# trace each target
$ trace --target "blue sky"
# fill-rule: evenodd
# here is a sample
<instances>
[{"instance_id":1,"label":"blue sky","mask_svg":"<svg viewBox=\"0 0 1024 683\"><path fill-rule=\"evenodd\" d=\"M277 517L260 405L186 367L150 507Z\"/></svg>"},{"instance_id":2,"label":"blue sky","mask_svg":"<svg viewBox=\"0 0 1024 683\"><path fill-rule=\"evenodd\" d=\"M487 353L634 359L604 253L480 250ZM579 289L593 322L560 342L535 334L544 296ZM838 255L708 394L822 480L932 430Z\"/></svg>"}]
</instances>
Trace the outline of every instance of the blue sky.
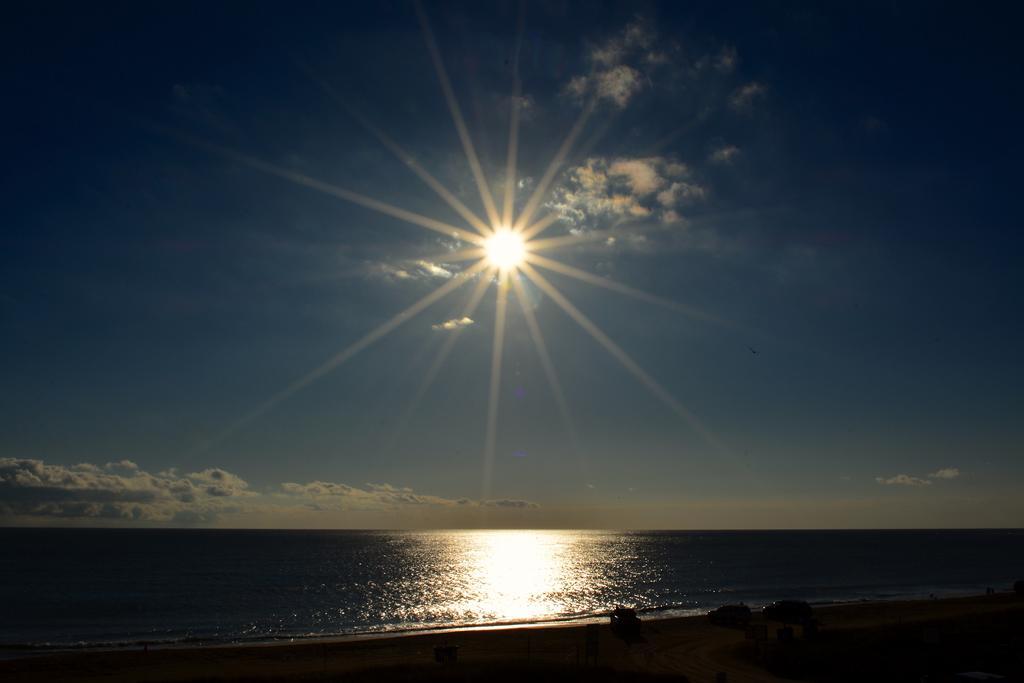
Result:
<instances>
[{"instance_id":1,"label":"blue sky","mask_svg":"<svg viewBox=\"0 0 1024 683\"><path fill-rule=\"evenodd\" d=\"M577 237L578 243L543 255L661 299L656 303L536 268L662 388L653 392L528 277L520 280L563 390L570 428L553 393L515 292L509 297L492 449L487 438L498 284L492 281L470 317L463 309L481 277L462 274L473 262L453 259L467 244L293 181L299 177L364 195L471 232L474 228L373 135L382 131L479 217L487 213L448 107L414 4L398 1L361 7L322 5L26 7L5 26L4 222L0 275L0 522L12 524L213 524L225 526L592 526L689 528L837 526L1020 526L1022 385L1018 181L1021 58L1012 8L922 3L737 5L653 3L429 4L424 11L490 191L502 209L511 111L519 110L515 212L520 216L573 127L589 112L536 208L553 221L542 237ZM465 284L331 371L272 405L266 402L403 309L449 283ZM454 334L452 351L424 391L424 376ZM693 413L700 426L681 418L673 403Z\"/></svg>"}]
</instances>

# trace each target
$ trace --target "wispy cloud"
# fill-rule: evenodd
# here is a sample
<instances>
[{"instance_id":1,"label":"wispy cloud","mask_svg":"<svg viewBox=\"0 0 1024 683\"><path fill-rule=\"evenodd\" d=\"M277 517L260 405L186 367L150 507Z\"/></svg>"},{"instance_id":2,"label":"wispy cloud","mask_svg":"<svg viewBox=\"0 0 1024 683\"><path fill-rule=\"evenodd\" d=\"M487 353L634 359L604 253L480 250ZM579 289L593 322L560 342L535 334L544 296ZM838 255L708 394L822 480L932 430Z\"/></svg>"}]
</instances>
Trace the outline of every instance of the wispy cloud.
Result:
<instances>
[{"instance_id":1,"label":"wispy cloud","mask_svg":"<svg viewBox=\"0 0 1024 683\"><path fill-rule=\"evenodd\" d=\"M374 277L381 277L391 280L442 279L449 279L456 274L445 265L420 259L416 260L402 261L396 264L385 262L369 262L368 267L368 274Z\"/></svg>"},{"instance_id":2,"label":"wispy cloud","mask_svg":"<svg viewBox=\"0 0 1024 683\"><path fill-rule=\"evenodd\" d=\"M724 74L729 74L733 72L738 64L739 58L737 50L734 46L726 45L720 51L714 60L714 65L715 69Z\"/></svg>"},{"instance_id":3,"label":"wispy cloud","mask_svg":"<svg viewBox=\"0 0 1024 683\"><path fill-rule=\"evenodd\" d=\"M767 92L767 88L764 84L757 82L750 82L741 86L734 91L730 97L730 105L736 110L748 110L752 105L754 101L764 96Z\"/></svg>"},{"instance_id":4,"label":"wispy cloud","mask_svg":"<svg viewBox=\"0 0 1024 683\"><path fill-rule=\"evenodd\" d=\"M539 505L530 501L513 499L484 500L478 501L466 498L453 499L416 493L413 489L406 487L397 487L387 483L381 484L368 483L362 488L334 482L314 481L306 484L288 483L281 484L282 495L305 500L317 509L352 510L368 510L391 509L425 506L447 508L488 507L523 509L537 509Z\"/></svg>"},{"instance_id":5,"label":"wispy cloud","mask_svg":"<svg viewBox=\"0 0 1024 683\"><path fill-rule=\"evenodd\" d=\"M876 477L876 481L881 484L886 485L921 486L928 486L933 484L933 480L950 480L958 478L961 474L959 469L954 467L941 468L934 472L929 473L923 477L918 477L905 474L898 474L892 477Z\"/></svg>"},{"instance_id":6,"label":"wispy cloud","mask_svg":"<svg viewBox=\"0 0 1024 683\"><path fill-rule=\"evenodd\" d=\"M537 503L524 500L512 499L498 499L494 500L485 500L479 504L484 507L490 507L512 509L536 509L540 507Z\"/></svg>"},{"instance_id":7,"label":"wispy cloud","mask_svg":"<svg viewBox=\"0 0 1024 683\"><path fill-rule=\"evenodd\" d=\"M882 477L876 477L876 481L880 484L887 485L914 486L927 486L933 484L930 480L903 474L898 474L894 476L886 478Z\"/></svg>"},{"instance_id":8,"label":"wispy cloud","mask_svg":"<svg viewBox=\"0 0 1024 683\"><path fill-rule=\"evenodd\" d=\"M731 164L740 154L740 148L734 145L724 145L713 150L709 156L709 161L715 164L724 165Z\"/></svg>"},{"instance_id":9,"label":"wispy cloud","mask_svg":"<svg viewBox=\"0 0 1024 683\"><path fill-rule=\"evenodd\" d=\"M432 325L432 329L439 331L448 331L460 329L475 324L475 321L467 316L462 316L464 317L450 319L443 322Z\"/></svg>"}]
</instances>

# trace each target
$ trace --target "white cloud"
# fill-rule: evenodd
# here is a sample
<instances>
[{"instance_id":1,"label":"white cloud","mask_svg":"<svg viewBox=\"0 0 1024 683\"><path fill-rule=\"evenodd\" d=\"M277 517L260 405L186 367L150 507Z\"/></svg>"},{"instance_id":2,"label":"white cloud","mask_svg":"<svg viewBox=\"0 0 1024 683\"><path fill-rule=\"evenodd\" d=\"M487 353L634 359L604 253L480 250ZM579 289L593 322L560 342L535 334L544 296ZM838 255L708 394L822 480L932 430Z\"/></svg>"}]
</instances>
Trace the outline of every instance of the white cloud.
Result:
<instances>
[{"instance_id":1,"label":"white cloud","mask_svg":"<svg viewBox=\"0 0 1024 683\"><path fill-rule=\"evenodd\" d=\"M888 485L923 486L927 486L932 484L934 480L949 480L957 478L961 475L958 468L948 467L927 474L925 478L917 477L904 474L898 474L890 478L877 477L876 481L881 484Z\"/></svg>"},{"instance_id":2,"label":"white cloud","mask_svg":"<svg viewBox=\"0 0 1024 683\"><path fill-rule=\"evenodd\" d=\"M599 71L591 76L578 76L571 79L565 87L565 91L576 99L581 99L589 93L593 93L597 98L612 101L620 108L624 108L636 93L643 88L644 83L640 73L635 69L627 65L617 65L606 70Z\"/></svg>"},{"instance_id":3,"label":"white cloud","mask_svg":"<svg viewBox=\"0 0 1024 683\"><path fill-rule=\"evenodd\" d=\"M665 179L658 174L656 163L660 160L656 159L617 159L610 164L607 172L609 176L623 176L634 194L641 196L653 193L665 184Z\"/></svg>"},{"instance_id":4,"label":"white cloud","mask_svg":"<svg viewBox=\"0 0 1024 683\"><path fill-rule=\"evenodd\" d=\"M201 486L207 495L221 497L225 496L246 495L248 484L238 476L219 468L211 468L198 472L186 475L188 479Z\"/></svg>"},{"instance_id":5,"label":"white cloud","mask_svg":"<svg viewBox=\"0 0 1024 683\"><path fill-rule=\"evenodd\" d=\"M657 198L658 202L664 207L669 208L679 204L690 203L706 199L708 192L707 188L698 184L683 182L674 182L666 189L658 193Z\"/></svg>"},{"instance_id":6,"label":"white cloud","mask_svg":"<svg viewBox=\"0 0 1024 683\"><path fill-rule=\"evenodd\" d=\"M511 498L491 500L452 499L417 493L413 489L384 483L369 483L359 487L334 482L314 481L305 484L285 482L265 495L250 491L248 481L221 468L209 468L183 475L172 468L153 475L126 461L100 466L86 463L70 466L52 465L33 459L0 458L0 518L65 520L80 519L93 521L186 524L212 524L222 515L231 514L232 524L248 515L286 515L301 511L404 511L422 507L445 508L475 508L534 509L540 507L536 503Z\"/></svg>"},{"instance_id":7,"label":"white cloud","mask_svg":"<svg viewBox=\"0 0 1024 683\"><path fill-rule=\"evenodd\" d=\"M452 271L440 265L424 260L416 260L414 265L419 271L431 277L445 279L450 279L453 275Z\"/></svg>"},{"instance_id":8,"label":"white cloud","mask_svg":"<svg viewBox=\"0 0 1024 683\"><path fill-rule=\"evenodd\" d=\"M640 19L635 19L628 24L619 32L611 37L603 43L591 47L589 57L594 64L610 67L621 64L631 53L646 50L652 46L656 37L652 28L644 21Z\"/></svg>"},{"instance_id":9,"label":"white cloud","mask_svg":"<svg viewBox=\"0 0 1024 683\"><path fill-rule=\"evenodd\" d=\"M890 478L876 477L876 481L880 484L887 485L920 486L925 486L933 484L929 480L911 476L904 474L898 474Z\"/></svg>"},{"instance_id":10,"label":"white cloud","mask_svg":"<svg viewBox=\"0 0 1024 683\"><path fill-rule=\"evenodd\" d=\"M222 469L214 468L182 476L171 470L154 475L140 469L131 461L109 463L102 468L86 463L72 466L50 465L35 459L0 458L0 516L17 516L71 518L79 517L88 518L156 521L197 520L210 521L222 512L238 509L237 500L251 495L244 480Z\"/></svg>"},{"instance_id":11,"label":"white cloud","mask_svg":"<svg viewBox=\"0 0 1024 683\"><path fill-rule=\"evenodd\" d=\"M526 500L507 499L476 501L466 498L453 499L421 494L408 487L397 487L387 483L379 484L368 483L362 488L332 482L315 481L305 484L285 483L280 486L284 496L305 499L320 510L371 510L394 509L423 506L447 508L456 507L492 507L522 509L537 509L540 505Z\"/></svg>"},{"instance_id":12,"label":"white cloud","mask_svg":"<svg viewBox=\"0 0 1024 683\"><path fill-rule=\"evenodd\" d=\"M455 318L436 324L432 325L432 329L438 331L449 331L463 328L475 324L475 321L467 316L464 316L460 318Z\"/></svg>"},{"instance_id":13,"label":"white cloud","mask_svg":"<svg viewBox=\"0 0 1024 683\"><path fill-rule=\"evenodd\" d=\"M677 223L681 219L679 209L684 205L705 199L708 193L707 187L696 183L676 179L690 175L689 167L677 160L661 157L604 159L596 156L569 170L566 181L554 191L554 199L546 205L577 229L594 228L603 218L620 219L643 219L656 216L664 223Z\"/></svg>"},{"instance_id":14,"label":"white cloud","mask_svg":"<svg viewBox=\"0 0 1024 683\"><path fill-rule=\"evenodd\" d=\"M625 51L623 44L617 41L613 40L592 49L590 55L590 60L596 64L608 67L618 65L624 57Z\"/></svg>"},{"instance_id":15,"label":"white cloud","mask_svg":"<svg viewBox=\"0 0 1024 683\"><path fill-rule=\"evenodd\" d=\"M579 101L588 95L592 95L597 99L610 101L620 108L624 108L634 96L644 88L647 77L638 67L653 67L669 61L663 52L650 49L657 39L653 30L645 21L638 19L628 24L620 31L602 43L591 47L588 54L593 69L589 75L578 75L571 78L564 87L565 92Z\"/></svg>"},{"instance_id":16,"label":"white cloud","mask_svg":"<svg viewBox=\"0 0 1024 683\"><path fill-rule=\"evenodd\" d=\"M691 45L675 36L659 36L654 23L638 17L599 42L588 44L584 57L589 66L584 73L571 74L563 86L563 92L581 104L585 101L610 103L619 110L626 107L644 90L676 95L685 89L694 94L696 107L692 114L702 119L727 104L739 111L746 111L756 99L767 92L766 86L759 82L748 82L728 94L733 84L732 77L741 61L735 45L718 43L695 59Z\"/></svg>"},{"instance_id":17,"label":"white cloud","mask_svg":"<svg viewBox=\"0 0 1024 683\"><path fill-rule=\"evenodd\" d=\"M758 82L751 82L741 86L734 91L730 97L730 103L733 108L737 110L746 110L752 105L753 101L763 96L767 91L766 86Z\"/></svg>"},{"instance_id":18,"label":"white cloud","mask_svg":"<svg viewBox=\"0 0 1024 683\"><path fill-rule=\"evenodd\" d=\"M367 264L367 272L374 277L380 277L391 280L442 279L450 279L456 274L444 265L420 259L416 260L403 261L396 264L381 262L371 262Z\"/></svg>"},{"instance_id":19,"label":"white cloud","mask_svg":"<svg viewBox=\"0 0 1024 683\"><path fill-rule=\"evenodd\" d=\"M643 84L640 73L635 69L626 65L618 65L608 71L598 74L594 77L596 81L595 88L599 97L611 100L621 108L625 107L633 96L642 89Z\"/></svg>"},{"instance_id":20,"label":"white cloud","mask_svg":"<svg viewBox=\"0 0 1024 683\"><path fill-rule=\"evenodd\" d=\"M734 145L724 145L713 150L709 156L709 161L716 164L725 165L730 164L740 155L740 149Z\"/></svg>"}]
</instances>

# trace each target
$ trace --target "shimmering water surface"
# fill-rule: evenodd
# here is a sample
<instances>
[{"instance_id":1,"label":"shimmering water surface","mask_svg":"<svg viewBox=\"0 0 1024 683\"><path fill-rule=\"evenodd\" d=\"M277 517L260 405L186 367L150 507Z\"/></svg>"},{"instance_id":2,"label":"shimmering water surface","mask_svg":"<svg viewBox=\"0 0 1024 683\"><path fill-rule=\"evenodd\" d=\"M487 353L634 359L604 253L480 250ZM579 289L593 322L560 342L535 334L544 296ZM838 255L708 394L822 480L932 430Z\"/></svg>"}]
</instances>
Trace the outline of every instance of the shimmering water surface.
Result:
<instances>
[{"instance_id":1,"label":"shimmering water surface","mask_svg":"<svg viewBox=\"0 0 1024 683\"><path fill-rule=\"evenodd\" d=\"M595 615L620 602L667 614L695 612L739 599L756 606L779 598L800 598L818 602L980 592L990 585L1005 590L1024 568L1024 531L782 532L585 532L561 531L351 532L0 529L0 649L139 642L220 642L322 636L346 633L580 618Z\"/></svg>"}]
</instances>

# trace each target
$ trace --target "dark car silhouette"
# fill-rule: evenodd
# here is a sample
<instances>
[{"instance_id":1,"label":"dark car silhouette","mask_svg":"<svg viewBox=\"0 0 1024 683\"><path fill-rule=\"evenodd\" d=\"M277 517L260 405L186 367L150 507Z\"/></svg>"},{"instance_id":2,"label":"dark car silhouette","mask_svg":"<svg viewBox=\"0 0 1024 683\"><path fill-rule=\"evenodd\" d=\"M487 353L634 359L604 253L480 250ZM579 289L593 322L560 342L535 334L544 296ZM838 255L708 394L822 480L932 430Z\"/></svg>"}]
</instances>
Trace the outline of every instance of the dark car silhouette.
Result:
<instances>
[{"instance_id":1,"label":"dark car silhouette","mask_svg":"<svg viewBox=\"0 0 1024 683\"><path fill-rule=\"evenodd\" d=\"M640 632L641 623L634 609L621 606L617 606L612 613L610 617L610 623L612 630L622 635L632 635Z\"/></svg>"},{"instance_id":2,"label":"dark car silhouette","mask_svg":"<svg viewBox=\"0 0 1024 683\"><path fill-rule=\"evenodd\" d=\"M751 611L749 607L741 603L740 604L726 605L720 607L710 612L708 616L711 623L720 626L745 628L749 623L751 619Z\"/></svg>"},{"instance_id":3,"label":"dark car silhouette","mask_svg":"<svg viewBox=\"0 0 1024 683\"><path fill-rule=\"evenodd\" d=\"M781 622L785 624L801 624L810 620L813 614L811 606L807 602L791 600L781 600L773 603L764 607L762 612L765 619L769 621Z\"/></svg>"}]
</instances>

